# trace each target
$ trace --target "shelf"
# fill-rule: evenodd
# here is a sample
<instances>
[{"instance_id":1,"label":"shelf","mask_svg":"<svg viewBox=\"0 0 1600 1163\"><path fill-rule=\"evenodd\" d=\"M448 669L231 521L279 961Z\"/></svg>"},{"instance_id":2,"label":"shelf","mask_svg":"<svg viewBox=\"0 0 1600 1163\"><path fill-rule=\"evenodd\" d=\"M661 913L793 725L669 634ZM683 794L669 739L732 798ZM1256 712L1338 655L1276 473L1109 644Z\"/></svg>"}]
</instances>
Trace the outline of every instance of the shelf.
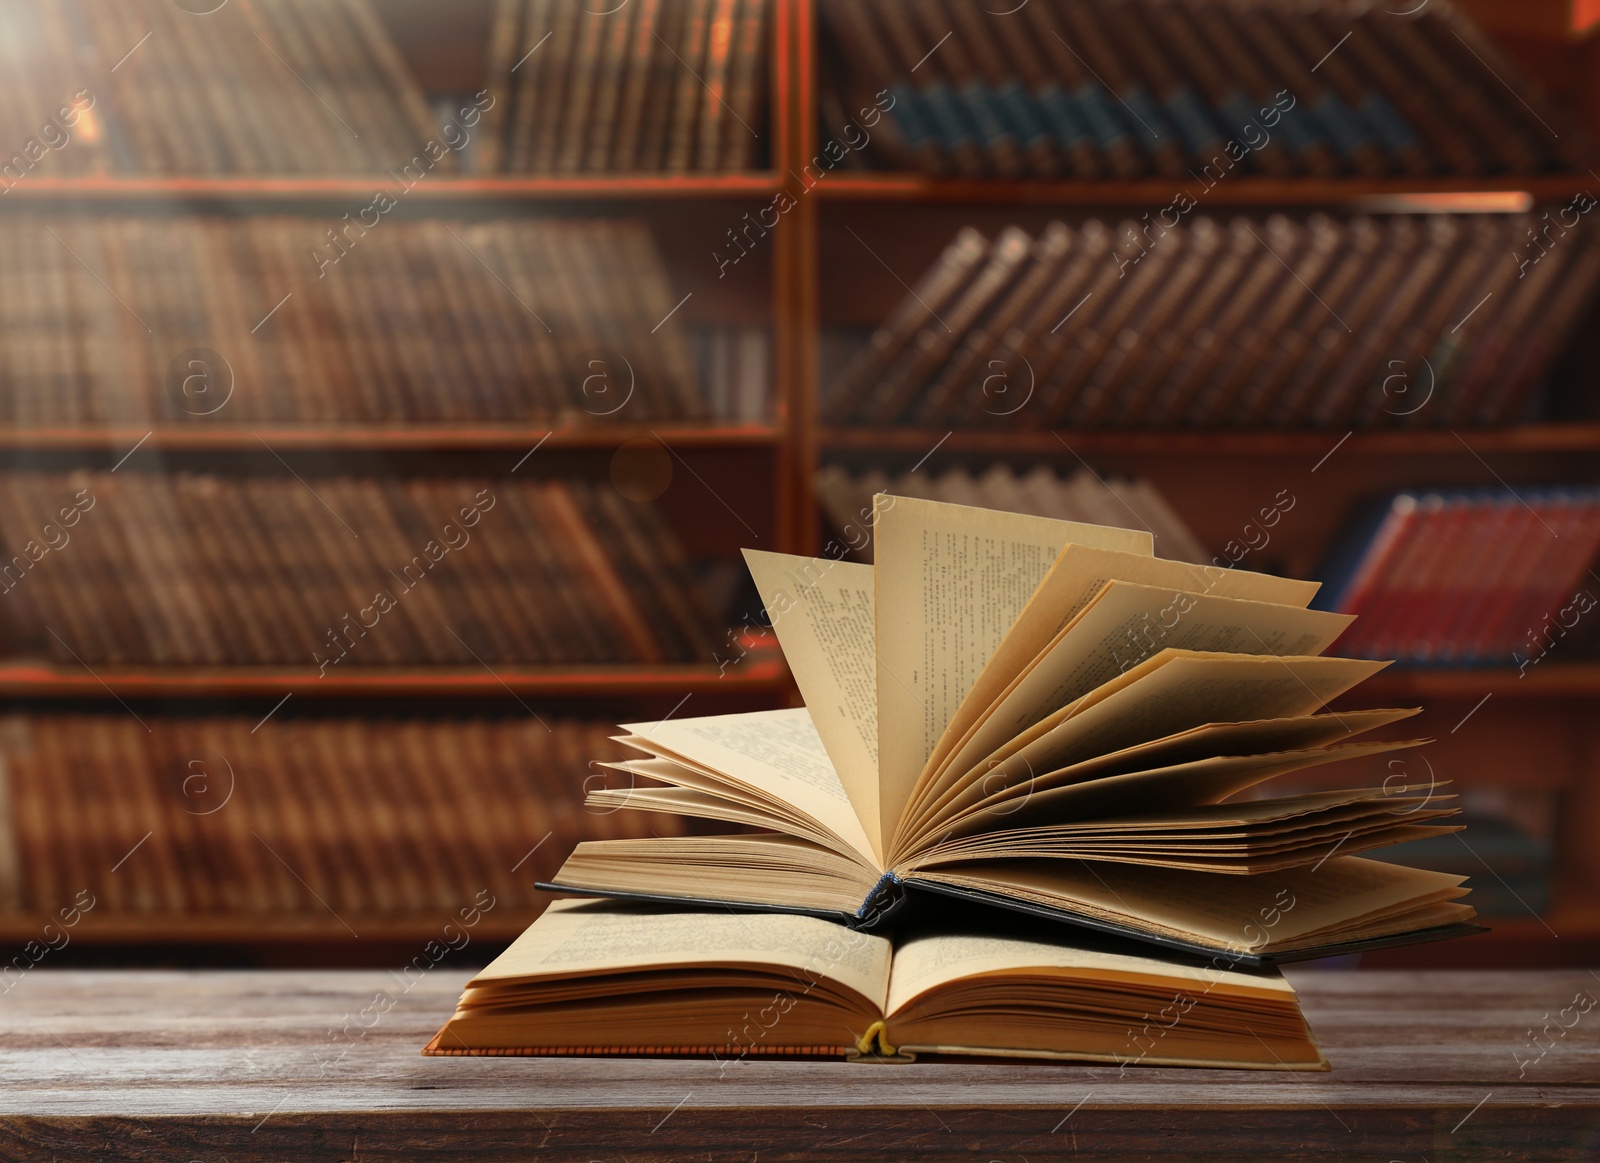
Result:
<instances>
[{"instance_id":1,"label":"shelf","mask_svg":"<svg viewBox=\"0 0 1600 1163\"><path fill-rule=\"evenodd\" d=\"M30 175L7 190L9 202L106 201L130 200L151 201L319 201L329 199L361 199L364 203L382 190L403 203L463 200L544 200L597 199L620 200L710 197L756 197L775 194L784 183L774 172L695 175L610 175L463 177L425 178L401 194L399 184L390 175L322 176L191 176L96 175L52 177Z\"/></svg>"},{"instance_id":2,"label":"shelf","mask_svg":"<svg viewBox=\"0 0 1600 1163\"><path fill-rule=\"evenodd\" d=\"M613 425L591 424L552 428L531 424L263 424L252 426L214 425L198 422L149 426L18 428L0 426L0 450L59 449L105 449L123 452L143 440L146 447L173 450L258 450L265 444L269 449L444 450L500 450L525 451L537 445L548 450L612 450L628 440L659 438L676 448L756 448L776 445L779 433L773 426L760 424L691 424L668 422L652 425Z\"/></svg>"},{"instance_id":3,"label":"shelf","mask_svg":"<svg viewBox=\"0 0 1600 1163\"><path fill-rule=\"evenodd\" d=\"M1393 666L1366 680L1344 697L1343 702L1357 701L1370 706L1374 700L1448 700L1474 704L1490 695L1500 699L1557 698L1589 699L1600 696L1600 663L1546 663L1529 668L1522 678L1514 668L1482 668L1430 669Z\"/></svg>"},{"instance_id":4,"label":"shelf","mask_svg":"<svg viewBox=\"0 0 1600 1163\"><path fill-rule=\"evenodd\" d=\"M1344 433L1334 430L1192 430L1170 431L1110 430L1061 431L1047 430L900 428L825 428L821 433L822 448L834 451L875 451L925 454L937 446L940 451L1030 455L1068 455L1085 452L1120 455L1219 457L1323 456L1338 444L1340 455L1468 455L1487 453L1518 453L1600 452L1600 424L1530 424L1506 429L1462 430L1382 429L1355 432L1340 444Z\"/></svg>"},{"instance_id":5,"label":"shelf","mask_svg":"<svg viewBox=\"0 0 1600 1163\"><path fill-rule=\"evenodd\" d=\"M1343 204L1364 211L1408 210L1519 211L1536 202L1561 199L1595 187L1595 181L1585 173L1480 177L1412 178L1284 179L1255 176L1225 177L1208 189L1197 179L1154 178L1134 180L982 180L939 178L901 172L831 172L816 183L813 192L829 200L941 203L989 203L1100 206L1134 205L1167 206L1181 193L1195 200L1197 213L1213 207Z\"/></svg>"},{"instance_id":6,"label":"shelf","mask_svg":"<svg viewBox=\"0 0 1600 1163\"><path fill-rule=\"evenodd\" d=\"M278 697L293 694L312 697L503 697L508 694L552 698L782 692L790 686L789 672L780 658L757 658L719 675L716 665L687 664L544 667L497 665L492 672L484 667L439 667L420 669L332 669L320 679L314 667L160 667L100 666L91 671L32 662L0 664L0 698L33 697Z\"/></svg>"}]
</instances>

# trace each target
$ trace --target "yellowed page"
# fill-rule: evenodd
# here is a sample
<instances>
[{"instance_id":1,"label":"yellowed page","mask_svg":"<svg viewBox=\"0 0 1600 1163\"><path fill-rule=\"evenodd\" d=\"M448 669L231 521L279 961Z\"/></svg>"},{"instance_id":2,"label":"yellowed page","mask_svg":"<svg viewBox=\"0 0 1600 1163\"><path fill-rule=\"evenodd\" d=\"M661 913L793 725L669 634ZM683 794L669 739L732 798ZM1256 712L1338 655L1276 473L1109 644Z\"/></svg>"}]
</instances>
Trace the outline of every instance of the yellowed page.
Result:
<instances>
[{"instance_id":1,"label":"yellowed page","mask_svg":"<svg viewBox=\"0 0 1600 1163\"><path fill-rule=\"evenodd\" d=\"M1041 788L1030 794L1026 788L1015 789L1014 799L992 799L947 815L937 827L938 836L964 836L992 830L1060 820L1100 819L1114 813L1129 814L1148 804L1163 804L1176 810L1220 801L1286 773L1415 746L1422 740L1360 742L1333 747L1245 756L1217 756L1161 768ZM919 839L918 852L936 839L932 828Z\"/></svg>"},{"instance_id":2,"label":"yellowed page","mask_svg":"<svg viewBox=\"0 0 1600 1163\"><path fill-rule=\"evenodd\" d=\"M972 766L1051 712L1068 704L1167 647L1206 652L1299 656L1319 654L1353 622L1353 616L1250 600L1203 595L1121 581L1110 581L1078 613L1047 649L1034 658L994 705L980 713L967 737L942 765L941 772L924 785L930 793L949 782L959 782Z\"/></svg>"},{"instance_id":3,"label":"yellowed page","mask_svg":"<svg viewBox=\"0 0 1600 1163\"><path fill-rule=\"evenodd\" d=\"M1383 662L1325 657L1282 658L1165 650L1082 699L1041 721L988 757L981 765L994 787L1018 783L1039 774L1222 719L1264 719L1309 714L1324 709L1327 702L1389 664Z\"/></svg>"},{"instance_id":4,"label":"yellowed page","mask_svg":"<svg viewBox=\"0 0 1600 1163\"><path fill-rule=\"evenodd\" d=\"M864 862L881 871L882 867L805 707L623 725L623 729L671 758L680 757L790 804L815 819L860 854Z\"/></svg>"},{"instance_id":5,"label":"yellowed page","mask_svg":"<svg viewBox=\"0 0 1600 1163\"><path fill-rule=\"evenodd\" d=\"M1283 870L1255 877L1164 869L1097 861L976 862L954 877L945 869L920 875L1060 905L1114 922L1127 918L1163 932L1192 935L1213 946L1248 951L1291 942L1293 938L1384 910L1400 910L1411 903L1458 894L1463 877L1404 867L1358 857L1333 856L1319 865Z\"/></svg>"},{"instance_id":6,"label":"yellowed page","mask_svg":"<svg viewBox=\"0 0 1600 1163\"><path fill-rule=\"evenodd\" d=\"M589 792L585 797L585 807L615 811L624 808L734 823L765 831L774 831L797 837L854 857L856 853L831 833L800 813L769 808L753 800L734 798L723 792L709 792L682 787L636 786L629 788L606 789Z\"/></svg>"},{"instance_id":7,"label":"yellowed page","mask_svg":"<svg viewBox=\"0 0 1600 1163\"><path fill-rule=\"evenodd\" d=\"M883 839L879 818L875 638L872 565L751 550L743 554L788 664L824 746L874 850L881 858Z\"/></svg>"},{"instance_id":8,"label":"yellowed page","mask_svg":"<svg viewBox=\"0 0 1600 1163\"><path fill-rule=\"evenodd\" d=\"M984 712L1041 652L1049 648L1071 620L1109 581L1118 580L1199 594L1305 607L1319 589L1319 583L1199 565L1074 543L1064 549L981 672L935 746L929 768L943 771L946 759Z\"/></svg>"},{"instance_id":9,"label":"yellowed page","mask_svg":"<svg viewBox=\"0 0 1600 1163\"><path fill-rule=\"evenodd\" d=\"M1059 970L1088 981L1124 974L1182 986L1195 983L1238 996L1295 998L1293 988L1275 971L1251 973L1189 965L1133 955L1095 951L1042 942L977 935L939 935L911 939L895 949L885 1012L891 1020L904 1006L932 989L977 976L1021 973L1032 970Z\"/></svg>"},{"instance_id":10,"label":"yellowed page","mask_svg":"<svg viewBox=\"0 0 1600 1163\"><path fill-rule=\"evenodd\" d=\"M645 913L621 910L608 903L565 900L553 902L537 921L467 984L469 989L518 982L578 977L634 969L750 964L779 967L833 980L882 1005L886 998L892 953L889 941L818 918L784 914L728 913Z\"/></svg>"},{"instance_id":11,"label":"yellowed page","mask_svg":"<svg viewBox=\"0 0 1600 1163\"><path fill-rule=\"evenodd\" d=\"M1064 547L1074 542L1149 554L1152 544L1150 534L879 494L875 499L877 647L876 683L879 750L879 815L885 833L892 833L920 771L955 710Z\"/></svg>"},{"instance_id":12,"label":"yellowed page","mask_svg":"<svg viewBox=\"0 0 1600 1163\"><path fill-rule=\"evenodd\" d=\"M1098 814L1129 797L1179 806L1215 802L1275 776L1303 766L1366 755L1392 747L1364 744L1354 751L1334 747L1325 758L1309 758L1336 741L1418 714L1419 708L1352 711L1239 723L1209 724L1037 775L1019 786L999 780L976 779L942 796L908 846L908 850L950 826L963 835L983 820L1003 822L1023 810L1048 810L1057 818ZM1413 741L1402 741L1393 747L1411 746Z\"/></svg>"}]
</instances>

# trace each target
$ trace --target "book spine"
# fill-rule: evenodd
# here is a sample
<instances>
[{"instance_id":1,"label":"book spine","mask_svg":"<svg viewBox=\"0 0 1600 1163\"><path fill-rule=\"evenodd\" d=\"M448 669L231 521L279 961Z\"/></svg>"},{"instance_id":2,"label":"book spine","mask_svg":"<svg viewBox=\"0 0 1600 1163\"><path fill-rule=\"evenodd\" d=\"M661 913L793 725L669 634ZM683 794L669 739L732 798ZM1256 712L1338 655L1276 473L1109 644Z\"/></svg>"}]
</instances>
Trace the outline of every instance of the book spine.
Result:
<instances>
[{"instance_id":1,"label":"book spine","mask_svg":"<svg viewBox=\"0 0 1600 1163\"><path fill-rule=\"evenodd\" d=\"M613 14L605 33L605 41L598 70L594 104L584 155L583 169L590 172L607 172L615 169L611 157L618 128L618 117L624 86L628 56L634 34L634 22L639 10L635 5Z\"/></svg>"},{"instance_id":2,"label":"book spine","mask_svg":"<svg viewBox=\"0 0 1600 1163\"><path fill-rule=\"evenodd\" d=\"M997 405L994 391L984 391L986 385L1005 385L1008 395L1014 385L1028 385L1036 396L1039 382L1049 374L1088 317L1094 316L1098 302L1104 302L1116 268L1113 261L1111 233L1097 220L1083 225L1059 275L1037 300L1029 316L1017 327L1003 332L999 347L985 365L985 381L971 386L949 415L951 422L973 424L1007 422L1027 416L1033 406L1017 409L1015 400Z\"/></svg>"},{"instance_id":3,"label":"book spine","mask_svg":"<svg viewBox=\"0 0 1600 1163\"><path fill-rule=\"evenodd\" d=\"M1136 349L1170 331L1172 319L1214 262L1222 240L1222 231L1209 218L1195 222L1185 234L1182 252L1173 260L1169 277L1133 312L1086 380L1072 412L1066 418L1071 427L1100 427L1117 405L1127 399L1126 387Z\"/></svg>"},{"instance_id":4,"label":"book spine","mask_svg":"<svg viewBox=\"0 0 1600 1163\"><path fill-rule=\"evenodd\" d=\"M1548 297L1542 305L1531 334L1524 333L1516 358L1497 372L1494 383L1479 402L1473 421L1482 426L1515 422L1521 416L1526 401L1540 385L1550 366L1569 342L1581 320L1589 318L1600 276L1600 246L1591 230L1574 242L1575 254L1558 279L1552 277Z\"/></svg>"},{"instance_id":5,"label":"book spine","mask_svg":"<svg viewBox=\"0 0 1600 1163\"><path fill-rule=\"evenodd\" d=\"M1084 85L1077 91L1080 107L1086 112L1095 107L1094 119L1102 124L1110 108L1104 87L1108 86L1118 103L1131 119L1127 129L1157 174L1181 179L1188 168L1180 144L1182 138L1158 109L1154 97L1138 76L1126 66L1113 38L1105 27L1102 13L1092 5L1068 4L1057 11L1078 47L1070 51L1081 52L1088 66L1097 77L1103 79L1103 86Z\"/></svg>"},{"instance_id":6,"label":"book spine","mask_svg":"<svg viewBox=\"0 0 1600 1163\"><path fill-rule=\"evenodd\" d=\"M672 118L668 129L666 149L662 169L672 173L682 173L690 170L694 155L696 129L699 123L702 98L699 76L704 68L709 45L712 5L726 0L681 0L687 8L677 55L682 66L672 98Z\"/></svg>"},{"instance_id":7,"label":"book spine","mask_svg":"<svg viewBox=\"0 0 1600 1163\"><path fill-rule=\"evenodd\" d=\"M936 59L948 78L953 99L960 107L964 124L974 130L984 169L1009 178L1021 177L1026 170L1018 138L983 74L983 54L992 50L983 22L969 9L962 8L954 27L962 27L964 35L946 40L939 48ZM936 39L952 29L953 7L938 0L913 0L913 9L924 36Z\"/></svg>"},{"instance_id":8,"label":"book spine","mask_svg":"<svg viewBox=\"0 0 1600 1163\"><path fill-rule=\"evenodd\" d=\"M1482 593L1496 586L1503 564L1498 553L1485 560L1484 546L1507 546L1514 540L1522 515L1519 506L1502 495L1486 493L1475 498L1476 513L1466 536L1458 547L1445 581L1446 592L1429 613L1426 621L1417 628L1415 653L1420 660L1436 665L1451 666L1458 661L1457 640L1463 631L1470 636L1472 623L1464 621Z\"/></svg>"},{"instance_id":9,"label":"book spine","mask_svg":"<svg viewBox=\"0 0 1600 1163\"><path fill-rule=\"evenodd\" d=\"M645 114L645 104L653 82L652 62L658 49L657 30L661 21L663 0L640 0L623 68L622 91L619 98L615 138L611 154L610 170L624 173L639 169L640 134Z\"/></svg>"},{"instance_id":10,"label":"book spine","mask_svg":"<svg viewBox=\"0 0 1600 1163\"><path fill-rule=\"evenodd\" d=\"M1370 649L1375 657L1392 658L1410 662L1418 661L1418 628L1428 617L1436 600L1441 580L1462 544L1462 536L1470 526L1476 505L1471 495L1453 494L1443 498L1437 511L1423 507L1424 529L1419 537L1417 554L1406 568L1394 571L1386 580L1387 592L1377 603L1382 611L1380 624L1375 627Z\"/></svg>"},{"instance_id":11,"label":"book spine","mask_svg":"<svg viewBox=\"0 0 1600 1163\"><path fill-rule=\"evenodd\" d=\"M1478 153L1490 160L1494 168L1508 168L1516 172L1529 172L1540 167L1540 153L1512 129L1482 95L1455 75L1419 30L1414 16L1388 20L1374 20L1369 16L1362 21L1402 65L1410 84L1431 92L1438 112L1451 123L1453 131L1471 141Z\"/></svg>"},{"instance_id":12,"label":"book spine","mask_svg":"<svg viewBox=\"0 0 1600 1163\"><path fill-rule=\"evenodd\" d=\"M1004 336L1013 330L1054 279L1071 248L1074 232L1058 221L1047 227L1033 247L1030 266L984 324L969 331L921 396L915 407L915 419L922 424L940 423L956 401L968 395L975 382L980 392L992 385L997 392L1011 398L994 400L993 407L1000 411L1022 402L1023 385L1013 385L1004 380L990 381L983 371L993 371L1004 366L1004 358L985 359L996 354Z\"/></svg>"},{"instance_id":13,"label":"book spine","mask_svg":"<svg viewBox=\"0 0 1600 1163\"><path fill-rule=\"evenodd\" d=\"M735 30L736 0L715 0L708 24L708 34L698 130L696 134L693 168L702 171L717 170L727 127L729 73Z\"/></svg>"},{"instance_id":14,"label":"book spine","mask_svg":"<svg viewBox=\"0 0 1600 1163\"><path fill-rule=\"evenodd\" d=\"M893 99L885 120L899 140L900 149L912 163L925 172L937 174L949 172L952 168L921 96L897 62L895 51L884 26L885 10L861 5L848 0L823 0L821 10L829 26L836 30L838 41L850 59L853 72L861 78L863 87L876 83L887 89Z\"/></svg>"},{"instance_id":15,"label":"book spine","mask_svg":"<svg viewBox=\"0 0 1600 1163\"><path fill-rule=\"evenodd\" d=\"M898 361L887 369L861 409L869 422L886 423L897 421L925 382L928 375L946 359L956 338L965 333L1007 287L1031 251L1032 239L1017 227L1005 229L989 250L988 261L951 305L943 320L924 325Z\"/></svg>"},{"instance_id":16,"label":"book spine","mask_svg":"<svg viewBox=\"0 0 1600 1163\"><path fill-rule=\"evenodd\" d=\"M1127 384L1108 419L1113 424L1125 427L1153 427L1170 408L1172 396L1183 391L1194 364L1208 346L1218 342L1222 314L1228 298L1242 290L1251 263L1259 253L1259 244L1248 229L1240 229L1237 224L1228 227L1226 240L1218 244L1219 255L1182 310L1155 343L1146 346L1137 365L1128 375Z\"/></svg>"},{"instance_id":17,"label":"book spine","mask_svg":"<svg viewBox=\"0 0 1600 1163\"><path fill-rule=\"evenodd\" d=\"M766 104L762 87L767 81L766 19L769 0L741 0L728 83L728 113L732 123L727 126L719 166L723 171L738 172L756 168L758 153L765 139L761 113Z\"/></svg>"},{"instance_id":18,"label":"book spine","mask_svg":"<svg viewBox=\"0 0 1600 1163\"><path fill-rule=\"evenodd\" d=\"M502 172L509 154L506 138L515 91L515 76L511 70L521 54L522 17L527 6L524 0L495 0L490 28L487 63L485 70L485 87L495 100L482 116L472 165L475 171L486 174Z\"/></svg>"},{"instance_id":19,"label":"book spine","mask_svg":"<svg viewBox=\"0 0 1600 1163\"><path fill-rule=\"evenodd\" d=\"M988 241L976 230L967 226L947 245L937 261L872 336L868 345L847 367L832 390L825 411L834 422L845 422L856 417L865 397L877 389L881 378L897 360L927 319L937 315L945 303L951 300L972 276L988 252Z\"/></svg>"},{"instance_id":20,"label":"book spine","mask_svg":"<svg viewBox=\"0 0 1600 1163\"><path fill-rule=\"evenodd\" d=\"M620 13L601 15L580 8L575 54L570 64L557 148L554 153L553 170L562 173L576 172L582 168L589 139L598 129L593 117L600 58L609 32L626 21L614 20Z\"/></svg>"}]
</instances>

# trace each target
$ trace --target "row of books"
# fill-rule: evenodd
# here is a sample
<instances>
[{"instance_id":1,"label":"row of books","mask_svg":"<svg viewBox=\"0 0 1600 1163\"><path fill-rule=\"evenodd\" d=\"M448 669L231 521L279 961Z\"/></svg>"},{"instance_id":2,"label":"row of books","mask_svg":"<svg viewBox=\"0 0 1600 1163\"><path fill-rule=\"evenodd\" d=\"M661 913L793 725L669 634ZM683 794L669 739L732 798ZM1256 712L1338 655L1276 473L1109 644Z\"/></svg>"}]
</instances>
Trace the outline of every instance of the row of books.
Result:
<instances>
[{"instance_id":1,"label":"row of books","mask_svg":"<svg viewBox=\"0 0 1600 1163\"><path fill-rule=\"evenodd\" d=\"M66 0L44 5L5 0L0 19L13 32L0 47L0 138L16 156L0 160L7 189L35 173L254 174L391 174L409 185L435 174L472 171L534 173L739 171L765 164L768 0L643 0L600 10L560 0L499 0L493 16L483 88L434 109L369 0L263 0L212 9L162 0Z\"/></svg>"},{"instance_id":2,"label":"row of books","mask_svg":"<svg viewBox=\"0 0 1600 1163\"><path fill-rule=\"evenodd\" d=\"M1547 657L1571 654L1574 640L1593 637L1600 616L1588 613L1600 602L1600 578L1591 571L1600 548L1600 488L1577 487L1399 492L1352 525L1322 571L1328 583L1321 601L1329 609L1361 615L1338 645L1353 655L1435 665L1515 666L1525 675Z\"/></svg>"},{"instance_id":3,"label":"row of books","mask_svg":"<svg viewBox=\"0 0 1600 1163\"><path fill-rule=\"evenodd\" d=\"M474 167L480 171L528 173L749 171L763 161L768 0L647 0L592 8L559 0L497 0L489 45L488 89L500 99L487 114Z\"/></svg>"},{"instance_id":4,"label":"row of books","mask_svg":"<svg viewBox=\"0 0 1600 1163\"><path fill-rule=\"evenodd\" d=\"M1494 425L1519 418L1591 304L1600 275L1597 235L1570 207L1539 215L1290 217L1197 219L1166 228L1147 221L1052 223L1036 236L1010 226L991 239L971 227L962 228L832 384L824 410L832 423L1142 428L1443 426Z\"/></svg>"},{"instance_id":5,"label":"row of books","mask_svg":"<svg viewBox=\"0 0 1600 1163\"><path fill-rule=\"evenodd\" d=\"M1287 7L1270 0L1051 0L989 9L955 0L830 0L822 6L843 74L824 106L823 133L850 145L818 163L825 170L877 142L876 157L891 165L967 177L1136 177L1154 174L1209 185L1239 170L1282 176L1477 174L1499 171L1579 170L1593 163L1593 147L1559 108L1458 11L1441 1L1404 12L1340 0Z\"/></svg>"},{"instance_id":6,"label":"row of books","mask_svg":"<svg viewBox=\"0 0 1600 1163\"><path fill-rule=\"evenodd\" d=\"M880 468L854 473L839 465L825 465L817 472L816 490L824 512L847 546L853 539L849 531L861 529L863 513L871 513L873 495L881 493L1117 528L1147 530L1153 535L1156 554L1165 558L1200 563L1210 561L1210 554L1162 494L1148 480L1101 476L1084 466L1066 478L1042 464L1025 473L999 461L977 475L960 466L938 473L910 471L892 477ZM870 544L864 547L863 559L870 560Z\"/></svg>"},{"instance_id":7,"label":"row of books","mask_svg":"<svg viewBox=\"0 0 1600 1163\"><path fill-rule=\"evenodd\" d=\"M375 226L303 216L39 217L23 214L0 219L0 423L23 426L128 421L640 421L705 417L707 410L673 290L649 228L635 219L524 218L453 224L442 220L378 221Z\"/></svg>"},{"instance_id":8,"label":"row of books","mask_svg":"<svg viewBox=\"0 0 1600 1163\"><path fill-rule=\"evenodd\" d=\"M713 617L679 541L649 506L625 500L612 487L581 482L504 479L163 475L127 471L96 473L0 473L0 633L10 656L46 656L61 664L280 665L303 667L310 679L353 667L695 661L711 659Z\"/></svg>"},{"instance_id":9,"label":"row of books","mask_svg":"<svg viewBox=\"0 0 1600 1163\"><path fill-rule=\"evenodd\" d=\"M437 116L368 0L257 0L249 4L179 4L163 0L4 0L0 21L8 32L0 46L0 185L8 189L36 174L58 175L108 171L153 174L413 173L418 177L459 170L458 156L482 115L471 97L444 119Z\"/></svg>"},{"instance_id":10,"label":"row of books","mask_svg":"<svg viewBox=\"0 0 1600 1163\"><path fill-rule=\"evenodd\" d=\"M93 896L95 917L126 913L161 916L328 921L329 908L359 929L363 916L450 916L485 891L494 908L530 917L543 903L533 886L555 869L566 846L579 840L683 832L681 818L583 810L582 792L608 782L592 763L623 754L602 724L558 720L296 719L283 712L261 727L252 719L32 713L0 719L0 778L8 810L0 823L0 911L52 914L85 889Z\"/></svg>"}]
</instances>

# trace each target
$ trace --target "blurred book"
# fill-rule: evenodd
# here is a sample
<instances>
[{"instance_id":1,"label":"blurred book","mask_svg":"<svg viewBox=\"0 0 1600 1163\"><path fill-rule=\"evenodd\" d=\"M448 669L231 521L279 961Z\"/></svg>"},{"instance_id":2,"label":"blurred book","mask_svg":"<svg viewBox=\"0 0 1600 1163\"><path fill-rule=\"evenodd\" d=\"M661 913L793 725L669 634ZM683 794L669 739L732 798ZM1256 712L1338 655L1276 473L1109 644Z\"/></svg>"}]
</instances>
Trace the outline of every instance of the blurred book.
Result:
<instances>
[{"instance_id":1,"label":"blurred book","mask_svg":"<svg viewBox=\"0 0 1600 1163\"><path fill-rule=\"evenodd\" d=\"M504 98L486 117L483 144L475 163L479 171L541 174L744 171L765 164L768 0L645 0L591 8L562 0L496 0L489 46L488 91Z\"/></svg>"},{"instance_id":2,"label":"blurred book","mask_svg":"<svg viewBox=\"0 0 1600 1163\"><path fill-rule=\"evenodd\" d=\"M1584 320L1600 283L1600 242L1573 205L1535 214L1238 217L1226 222L1201 216L1169 227L1150 221L1051 223L1035 236L1013 225L991 237L964 226L828 386L823 413L829 424L1138 429L1435 427L1504 424L1526 416L1555 359ZM837 341L823 353L836 363Z\"/></svg>"},{"instance_id":3,"label":"blurred book","mask_svg":"<svg viewBox=\"0 0 1600 1163\"><path fill-rule=\"evenodd\" d=\"M10 658L46 658L65 665L292 666L303 668L308 682L351 668L712 661L716 619L676 536L650 505L624 499L613 487L576 480L244 476L128 472L63 474L0 473L0 638Z\"/></svg>"},{"instance_id":4,"label":"blurred book","mask_svg":"<svg viewBox=\"0 0 1600 1163\"><path fill-rule=\"evenodd\" d=\"M1221 5L1200 0L1043 0L992 9L955 0L825 0L821 139L848 142L850 161L869 148L877 165L965 177L1166 177L1205 188L1236 171L1288 176L1478 175L1495 172L1580 171L1593 163L1593 146L1564 110L1447 0L1397 10L1338 0L1288 6L1264 0ZM814 164L823 171L838 163L824 153Z\"/></svg>"},{"instance_id":5,"label":"blurred book","mask_svg":"<svg viewBox=\"0 0 1600 1163\"><path fill-rule=\"evenodd\" d=\"M1147 531L1153 535L1157 557L1206 564L1211 556L1162 494L1145 479L1103 477L1084 467L1064 478L1042 464L1025 473L998 462L976 476L965 468L952 468L939 474L911 472L892 477L877 468L854 475L839 465L824 465L817 474L817 492L825 514L836 531L860 526L863 513L871 514L874 493L885 493L1083 523Z\"/></svg>"},{"instance_id":6,"label":"blurred book","mask_svg":"<svg viewBox=\"0 0 1600 1163\"><path fill-rule=\"evenodd\" d=\"M681 817L588 811L580 807L583 790L627 781L590 763L624 756L608 725L539 718L293 718L191 718L149 715L139 720L128 714L15 713L0 724L0 913L51 914L85 888L93 894L96 922L121 917L211 920L242 927L269 919L326 921L329 909L360 926L361 918L426 916L435 928L482 892L502 918L511 912L523 923L546 902L534 887L578 840L684 832ZM440 826L448 826L451 844L438 844Z\"/></svg>"},{"instance_id":7,"label":"blurred book","mask_svg":"<svg viewBox=\"0 0 1600 1163\"><path fill-rule=\"evenodd\" d=\"M678 301L651 233L642 222L624 219L375 220L374 227L313 216L18 216L0 218L0 424L27 426L160 422L548 422L592 424L706 418L706 408L683 325L669 316Z\"/></svg>"},{"instance_id":8,"label":"blurred book","mask_svg":"<svg viewBox=\"0 0 1600 1163\"><path fill-rule=\"evenodd\" d=\"M1515 666L1525 676L1547 658L1574 654L1574 643L1593 640L1600 613L1594 613L1600 583L1589 570L1600 548L1600 489L1575 486L1568 488L1446 490L1397 493L1353 522L1332 550L1320 573L1326 583L1316 602L1318 607L1361 616L1339 641L1340 650L1360 656L1439 666Z\"/></svg>"},{"instance_id":9,"label":"blurred book","mask_svg":"<svg viewBox=\"0 0 1600 1163\"><path fill-rule=\"evenodd\" d=\"M771 342L769 329L765 327L699 327L691 330L689 336L699 370L706 408L713 418L741 423L763 423L771 420Z\"/></svg>"},{"instance_id":10,"label":"blurred book","mask_svg":"<svg viewBox=\"0 0 1600 1163\"><path fill-rule=\"evenodd\" d=\"M413 174L415 179L458 170L457 153L466 144L481 113L471 99L447 122L437 118L369 0L253 0L249 3L176 3L169 0L3 0L0 11L0 141L11 156L0 183L8 188L36 174L126 173L143 175L288 174Z\"/></svg>"}]
</instances>

